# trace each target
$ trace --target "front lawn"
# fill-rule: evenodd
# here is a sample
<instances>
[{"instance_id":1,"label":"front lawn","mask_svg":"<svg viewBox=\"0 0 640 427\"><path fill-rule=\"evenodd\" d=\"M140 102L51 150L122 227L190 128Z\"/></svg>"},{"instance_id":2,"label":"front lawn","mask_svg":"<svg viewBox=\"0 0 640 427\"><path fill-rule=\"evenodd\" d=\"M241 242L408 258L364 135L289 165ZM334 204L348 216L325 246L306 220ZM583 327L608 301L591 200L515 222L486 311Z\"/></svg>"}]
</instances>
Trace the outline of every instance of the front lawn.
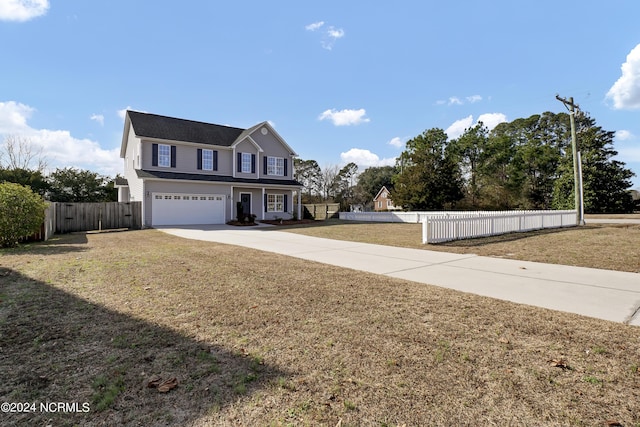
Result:
<instances>
[{"instance_id":1,"label":"front lawn","mask_svg":"<svg viewBox=\"0 0 640 427\"><path fill-rule=\"evenodd\" d=\"M601 425L614 420L626 426L640 425L640 328L516 304L239 247L183 239L152 230L115 233L63 235L45 243L0 251L0 394L5 402L89 402L89 412L0 413L1 425L169 425L182 426L227 425L324 425L329 426L382 425ZM164 393L148 386L150 381L175 377L178 386Z\"/></svg>"}]
</instances>

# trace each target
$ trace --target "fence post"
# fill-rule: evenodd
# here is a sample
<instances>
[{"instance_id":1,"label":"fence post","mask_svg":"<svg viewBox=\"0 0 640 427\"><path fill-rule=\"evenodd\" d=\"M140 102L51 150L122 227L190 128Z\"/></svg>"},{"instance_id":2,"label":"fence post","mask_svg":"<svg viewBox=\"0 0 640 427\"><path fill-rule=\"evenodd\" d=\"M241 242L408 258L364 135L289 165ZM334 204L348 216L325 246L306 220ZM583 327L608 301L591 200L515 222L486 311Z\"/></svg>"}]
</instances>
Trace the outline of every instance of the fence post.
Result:
<instances>
[{"instance_id":1,"label":"fence post","mask_svg":"<svg viewBox=\"0 0 640 427\"><path fill-rule=\"evenodd\" d=\"M426 221L423 221L422 224L422 243L425 244L428 242L427 229L427 225Z\"/></svg>"}]
</instances>

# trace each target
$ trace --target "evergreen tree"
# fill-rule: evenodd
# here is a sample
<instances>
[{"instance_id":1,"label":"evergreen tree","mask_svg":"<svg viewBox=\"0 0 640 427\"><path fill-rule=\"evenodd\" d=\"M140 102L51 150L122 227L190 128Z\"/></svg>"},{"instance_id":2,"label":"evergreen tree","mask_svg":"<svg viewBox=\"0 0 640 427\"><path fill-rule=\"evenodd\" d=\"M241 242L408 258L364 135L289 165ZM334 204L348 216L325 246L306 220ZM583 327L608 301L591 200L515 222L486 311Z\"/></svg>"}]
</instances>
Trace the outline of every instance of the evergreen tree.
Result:
<instances>
[{"instance_id":1,"label":"evergreen tree","mask_svg":"<svg viewBox=\"0 0 640 427\"><path fill-rule=\"evenodd\" d=\"M406 150L402 153L397 161L396 168L400 171L393 179L394 188L391 193L395 206L402 206L410 210L439 210L446 207L451 208L463 197L461 177L455 154L449 147L447 134L441 129L435 128L426 131L422 134L406 142Z\"/></svg>"},{"instance_id":2,"label":"evergreen tree","mask_svg":"<svg viewBox=\"0 0 640 427\"><path fill-rule=\"evenodd\" d=\"M631 186L631 179L634 175L632 171L626 168L624 163L613 159L617 154L613 147L613 141L615 132L603 130L600 126L596 126L596 120L586 115L579 115L576 119L576 129L578 145L582 160L583 192L584 198L583 202L585 213L628 213L633 212L634 204L632 196L628 190ZM555 182L554 191L554 207L560 209L573 209L575 204L574 187L573 162L571 151L567 151L566 155L562 159L559 168L559 179Z\"/></svg>"},{"instance_id":3,"label":"evergreen tree","mask_svg":"<svg viewBox=\"0 0 640 427\"><path fill-rule=\"evenodd\" d=\"M486 158L485 152L488 140L488 130L481 122L466 130L458 139L451 141L450 145L451 149L460 168L464 182L464 207L475 210L479 209L483 206L482 199L483 187L482 172Z\"/></svg>"},{"instance_id":4,"label":"evergreen tree","mask_svg":"<svg viewBox=\"0 0 640 427\"><path fill-rule=\"evenodd\" d=\"M49 199L54 202L108 202L117 200L117 192L114 191L113 185L113 181L109 178L87 170L81 170L74 168L66 168L62 169L57 169L48 177L49 191Z\"/></svg>"}]
</instances>

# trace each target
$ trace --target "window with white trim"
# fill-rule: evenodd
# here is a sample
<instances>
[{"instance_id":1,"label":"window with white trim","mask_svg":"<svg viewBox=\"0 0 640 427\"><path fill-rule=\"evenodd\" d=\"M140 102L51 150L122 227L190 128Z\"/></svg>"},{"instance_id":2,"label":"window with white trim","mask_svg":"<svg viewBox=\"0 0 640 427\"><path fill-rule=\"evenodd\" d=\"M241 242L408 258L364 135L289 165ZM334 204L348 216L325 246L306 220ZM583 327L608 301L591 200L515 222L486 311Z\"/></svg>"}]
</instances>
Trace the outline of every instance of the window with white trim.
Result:
<instances>
[{"instance_id":1,"label":"window with white trim","mask_svg":"<svg viewBox=\"0 0 640 427\"><path fill-rule=\"evenodd\" d=\"M276 157L272 157L268 156L267 159L267 175L284 176L284 158Z\"/></svg>"},{"instance_id":2,"label":"window with white trim","mask_svg":"<svg viewBox=\"0 0 640 427\"><path fill-rule=\"evenodd\" d=\"M267 212L284 212L284 194L267 194Z\"/></svg>"},{"instance_id":3,"label":"window with white trim","mask_svg":"<svg viewBox=\"0 0 640 427\"><path fill-rule=\"evenodd\" d=\"M170 167L171 165L171 149L170 145L160 144L158 144L158 166L163 167Z\"/></svg>"},{"instance_id":4,"label":"window with white trim","mask_svg":"<svg viewBox=\"0 0 640 427\"><path fill-rule=\"evenodd\" d=\"M244 173L251 173L252 171L252 158L251 153L242 153L241 160L241 172Z\"/></svg>"},{"instance_id":5,"label":"window with white trim","mask_svg":"<svg viewBox=\"0 0 640 427\"><path fill-rule=\"evenodd\" d=\"M205 170L213 170L213 150L207 149L203 149L202 152L202 169Z\"/></svg>"}]
</instances>

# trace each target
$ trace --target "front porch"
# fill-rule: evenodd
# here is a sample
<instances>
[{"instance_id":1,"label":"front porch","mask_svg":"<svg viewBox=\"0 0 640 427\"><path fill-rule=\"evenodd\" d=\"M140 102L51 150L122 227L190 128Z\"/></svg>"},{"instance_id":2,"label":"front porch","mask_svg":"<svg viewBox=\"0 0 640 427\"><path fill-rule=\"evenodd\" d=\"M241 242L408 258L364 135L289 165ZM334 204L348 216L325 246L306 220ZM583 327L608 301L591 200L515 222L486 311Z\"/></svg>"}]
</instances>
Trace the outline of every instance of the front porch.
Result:
<instances>
[{"instance_id":1,"label":"front porch","mask_svg":"<svg viewBox=\"0 0 640 427\"><path fill-rule=\"evenodd\" d=\"M301 192L286 186L231 186L230 218L237 219L240 213L243 220L249 216L255 215L254 219L258 221L270 220L289 219L298 219L302 218L301 205Z\"/></svg>"}]
</instances>

